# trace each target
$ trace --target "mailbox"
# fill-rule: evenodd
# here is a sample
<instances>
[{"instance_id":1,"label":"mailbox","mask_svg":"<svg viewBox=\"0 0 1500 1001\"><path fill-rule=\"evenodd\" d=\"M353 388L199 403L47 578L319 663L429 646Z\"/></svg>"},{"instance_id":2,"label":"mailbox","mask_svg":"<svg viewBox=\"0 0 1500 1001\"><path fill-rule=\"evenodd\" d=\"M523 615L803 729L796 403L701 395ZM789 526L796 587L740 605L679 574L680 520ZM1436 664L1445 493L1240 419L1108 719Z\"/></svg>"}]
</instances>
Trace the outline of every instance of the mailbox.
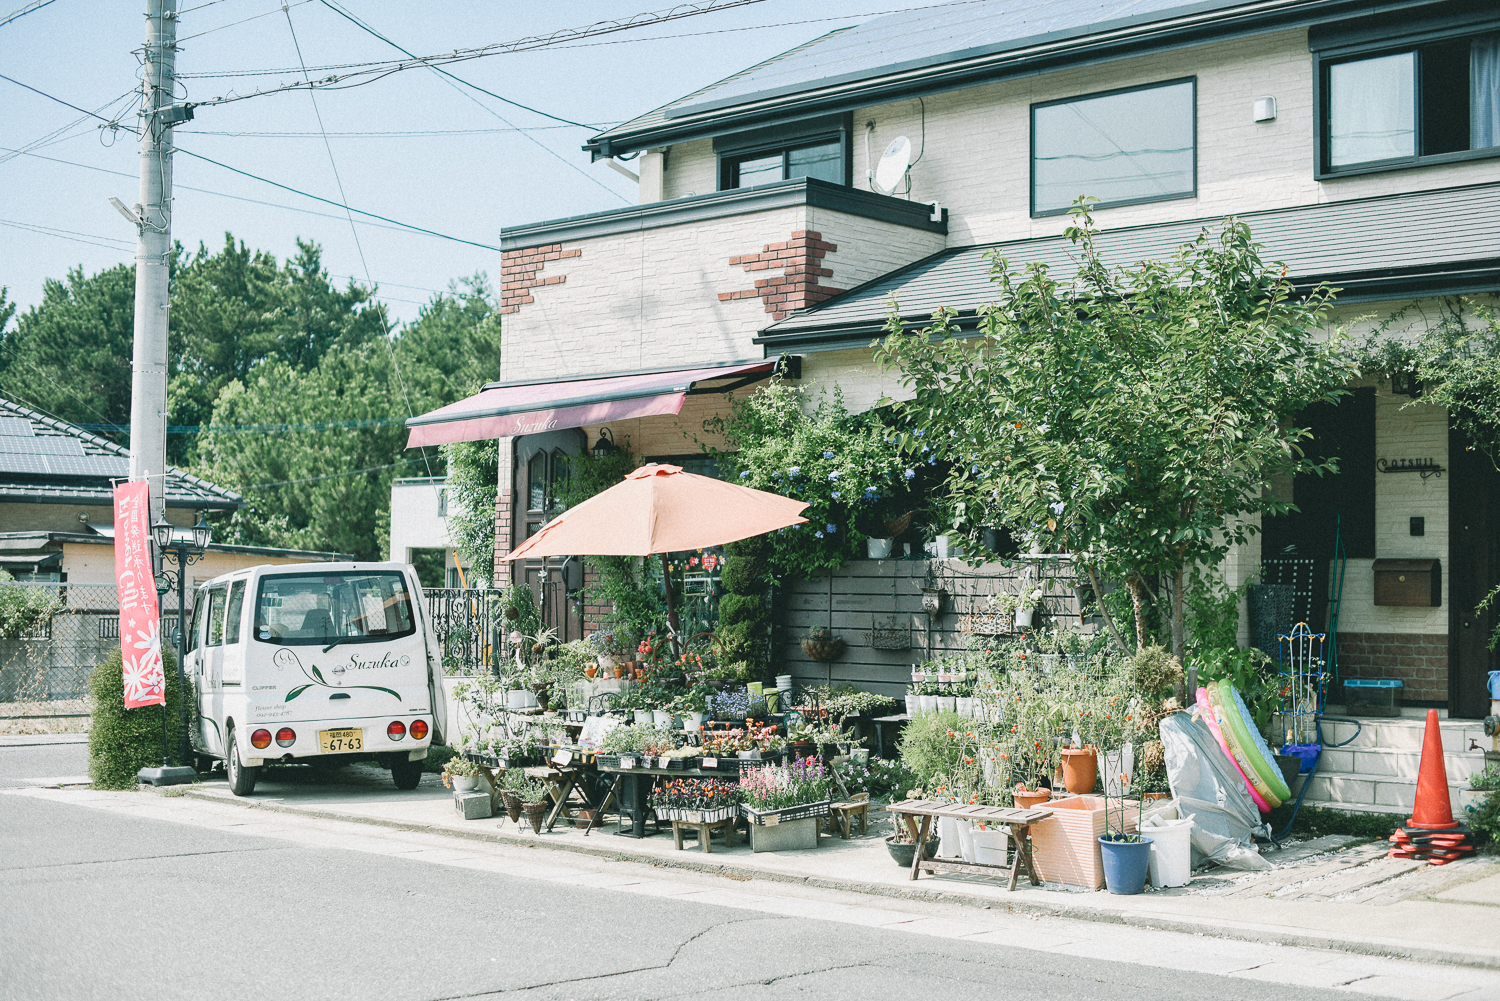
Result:
<instances>
[{"instance_id":1,"label":"mailbox","mask_svg":"<svg viewBox=\"0 0 1500 1001\"><path fill-rule=\"evenodd\" d=\"M1374 564L1374 604L1387 606L1436 607L1442 605L1441 564L1439 559L1375 559Z\"/></svg>"}]
</instances>

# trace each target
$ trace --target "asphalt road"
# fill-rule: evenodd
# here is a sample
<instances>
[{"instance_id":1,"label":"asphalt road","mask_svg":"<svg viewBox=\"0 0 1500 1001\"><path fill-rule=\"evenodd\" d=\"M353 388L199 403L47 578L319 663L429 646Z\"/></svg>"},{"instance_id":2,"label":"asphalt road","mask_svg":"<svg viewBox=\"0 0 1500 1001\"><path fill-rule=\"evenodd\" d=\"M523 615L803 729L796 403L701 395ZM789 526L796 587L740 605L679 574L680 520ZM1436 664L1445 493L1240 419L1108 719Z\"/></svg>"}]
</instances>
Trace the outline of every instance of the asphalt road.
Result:
<instances>
[{"instance_id":1,"label":"asphalt road","mask_svg":"<svg viewBox=\"0 0 1500 1001\"><path fill-rule=\"evenodd\" d=\"M32 745L0 745L0 788L11 788L26 785L25 779L51 778L69 776L83 776L88 774L88 749L85 743L53 743Z\"/></svg>"},{"instance_id":2,"label":"asphalt road","mask_svg":"<svg viewBox=\"0 0 1500 1001\"><path fill-rule=\"evenodd\" d=\"M506 998L734 999L951 997L1134 1001L1185 999L1347 998L1348 994L1056 954L534 880L508 875L135 817L10 794L0 802L0 999L34 999L315 998L341 1001ZM38 754L0 746L0 778L39 768L46 774L68 774L76 745Z\"/></svg>"}]
</instances>

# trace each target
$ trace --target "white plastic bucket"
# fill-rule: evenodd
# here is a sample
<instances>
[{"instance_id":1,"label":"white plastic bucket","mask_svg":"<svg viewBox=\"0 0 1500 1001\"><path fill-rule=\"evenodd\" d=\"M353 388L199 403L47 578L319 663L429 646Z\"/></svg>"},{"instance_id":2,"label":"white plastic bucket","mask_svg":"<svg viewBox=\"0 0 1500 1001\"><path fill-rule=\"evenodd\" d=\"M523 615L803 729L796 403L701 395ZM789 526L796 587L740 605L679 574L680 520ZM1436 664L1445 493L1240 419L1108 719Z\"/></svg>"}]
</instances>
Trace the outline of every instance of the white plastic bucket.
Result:
<instances>
[{"instance_id":1,"label":"white plastic bucket","mask_svg":"<svg viewBox=\"0 0 1500 1001\"><path fill-rule=\"evenodd\" d=\"M793 676L789 674L785 675L779 675L775 677L777 691L785 691L790 690L793 684Z\"/></svg>"},{"instance_id":2,"label":"white plastic bucket","mask_svg":"<svg viewBox=\"0 0 1500 1001\"><path fill-rule=\"evenodd\" d=\"M974 839L975 831L973 823L959 820L957 829L960 848L960 855L964 863L972 865L975 861L975 844Z\"/></svg>"},{"instance_id":3,"label":"white plastic bucket","mask_svg":"<svg viewBox=\"0 0 1500 1001\"><path fill-rule=\"evenodd\" d=\"M1158 820L1154 823L1141 829L1141 833L1153 838L1150 850L1149 871L1151 883L1155 887L1188 885L1191 878L1191 836L1193 820Z\"/></svg>"},{"instance_id":4,"label":"white plastic bucket","mask_svg":"<svg viewBox=\"0 0 1500 1001\"><path fill-rule=\"evenodd\" d=\"M881 539L868 537L866 541L867 549L867 559L885 559L890 557L892 549L893 539L887 538Z\"/></svg>"},{"instance_id":5,"label":"white plastic bucket","mask_svg":"<svg viewBox=\"0 0 1500 1001\"><path fill-rule=\"evenodd\" d=\"M974 861L979 864L1002 866L1007 864L1008 831L1002 827L983 830L975 829L972 835L974 851Z\"/></svg>"},{"instance_id":6,"label":"white plastic bucket","mask_svg":"<svg viewBox=\"0 0 1500 1001\"><path fill-rule=\"evenodd\" d=\"M960 822L954 818L944 817L938 817L938 832L940 839L938 851L938 856L944 858L957 858L962 857L959 830Z\"/></svg>"}]
</instances>

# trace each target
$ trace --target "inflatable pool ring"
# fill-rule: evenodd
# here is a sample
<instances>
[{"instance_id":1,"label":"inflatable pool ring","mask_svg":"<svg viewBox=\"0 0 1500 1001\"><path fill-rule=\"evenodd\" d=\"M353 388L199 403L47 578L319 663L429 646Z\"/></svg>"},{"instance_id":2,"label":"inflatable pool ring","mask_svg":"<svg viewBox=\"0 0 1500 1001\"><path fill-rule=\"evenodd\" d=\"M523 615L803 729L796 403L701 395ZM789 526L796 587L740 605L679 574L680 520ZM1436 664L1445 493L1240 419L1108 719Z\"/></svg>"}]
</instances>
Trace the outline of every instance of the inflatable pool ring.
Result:
<instances>
[{"instance_id":1,"label":"inflatable pool ring","mask_svg":"<svg viewBox=\"0 0 1500 1001\"><path fill-rule=\"evenodd\" d=\"M1269 748L1241 696L1229 681L1223 679L1218 683L1222 703L1234 733L1255 771L1275 796L1284 802L1290 799L1292 794L1272 756Z\"/></svg>"},{"instance_id":2,"label":"inflatable pool ring","mask_svg":"<svg viewBox=\"0 0 1500 1001\"><path fill-rule=\"evenodd\" d=\"M1217 684L1211 682L1207 687L1208 699L1228 751L1248 783L1254 788L1260 799L1272 808L1280 806L1282 801L1256 771L1249 752L1241 744L1232 726Z\"/></svg>"},{"instance_id":3,"label":"inflatable pool ring","mask_svg":"<svg viewBox=\"0 0 1500 1001\"><path fill-rule=\"evenodd\" d=\"M1196 697L1200 717L1206 724L1232 766L1241 777L1245 788L1257 808L1263 813L1268 813L1271 809L1244 774L1229 748L1215 720L1207 689L1200 687L1197 692Z\"/></svg>"}]
</instances>

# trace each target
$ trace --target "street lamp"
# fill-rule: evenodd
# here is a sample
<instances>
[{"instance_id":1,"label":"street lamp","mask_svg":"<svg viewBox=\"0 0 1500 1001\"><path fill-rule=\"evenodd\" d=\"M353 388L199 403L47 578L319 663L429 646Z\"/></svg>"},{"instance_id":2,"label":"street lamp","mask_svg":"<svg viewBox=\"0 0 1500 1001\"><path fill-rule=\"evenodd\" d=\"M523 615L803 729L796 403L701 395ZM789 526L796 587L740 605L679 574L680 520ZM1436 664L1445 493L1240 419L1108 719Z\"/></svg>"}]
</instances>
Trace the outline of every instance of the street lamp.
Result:
<instances>
[{"instance_id":1,"label":"street lamp","mask_svg":"<svg viewBox=\"0 0 1500 1001\"><path fill-rule=\"evenodd\" d=\"M163 561L168 554L172 555L177 567L176 572L164 570L158 576L158 592L164 593L161 584L166 583L169 589L175 583L178 599L176 640L180 722L179 757L186 764L192 755L188 734L187 691L184 665L185 647L185 602L186 568L204 558L211 539L211 527L202 514L192 529L190 538L176 535L173 526L164 519L152 526L153 537Z\"/></svg>"}]
</instances>

